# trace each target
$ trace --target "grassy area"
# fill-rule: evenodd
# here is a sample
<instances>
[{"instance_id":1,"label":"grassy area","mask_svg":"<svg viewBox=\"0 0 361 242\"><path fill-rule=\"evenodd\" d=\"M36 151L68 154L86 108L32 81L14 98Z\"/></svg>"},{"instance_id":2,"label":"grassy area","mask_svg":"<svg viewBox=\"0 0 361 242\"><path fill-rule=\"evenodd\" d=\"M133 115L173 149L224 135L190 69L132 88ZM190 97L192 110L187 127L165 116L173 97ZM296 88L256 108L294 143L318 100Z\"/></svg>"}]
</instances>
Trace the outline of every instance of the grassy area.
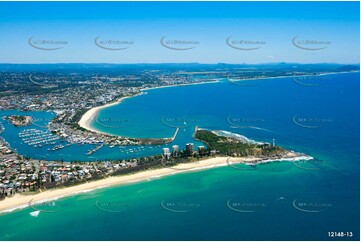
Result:
<instances>
[{"instance_id":1,"label":"grassy area","mask_svg":"<svg viewBox=\"0 0 361 242\"><path fill-rule=\"evenodd\" d=\"M282 147L272 146L269 144L254 144L246 143L237 139L229 137L220 136L215 134L210 131L206 130L197 130L195 134L195 138L205 143L211 150L215 150L219 152L219 154L225 155L238 156L273 156L281 153L285 151Z\"/></svg>"}]
</instances>

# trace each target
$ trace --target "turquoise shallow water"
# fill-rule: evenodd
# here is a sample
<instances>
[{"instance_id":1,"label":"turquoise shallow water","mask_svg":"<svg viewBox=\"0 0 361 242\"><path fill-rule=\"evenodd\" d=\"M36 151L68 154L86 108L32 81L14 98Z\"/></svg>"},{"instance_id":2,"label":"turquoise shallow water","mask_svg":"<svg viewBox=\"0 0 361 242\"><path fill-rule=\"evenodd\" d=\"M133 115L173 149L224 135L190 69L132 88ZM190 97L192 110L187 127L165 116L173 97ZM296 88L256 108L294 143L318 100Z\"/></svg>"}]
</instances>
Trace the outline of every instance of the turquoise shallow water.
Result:
<instances>
[{"instance_id":1,"label":"turquoise shallow water","mask_svg":"<svg viewBox=\"0 0 361 242\"><path fill-rule=\"evenodd\" d=\"M270 79L252 82L252 86L241 86L225 82L221 83L149 90L148 94L126 100L121 104L104 110L99 114L100 129L106 130L111 126L119 134L137 137L151 137L153 133L164 138L173 134L175 127L181 127L181 133L174 142L181 145L192 140L191 135L195 124L205 128L226 130L245 135L252 139L271 142L274 137L278 145L308 154L317 159L313 161L292 163L282 162L260 165L253 169L243 166L225 167L195 172L189 172L129 185L103 189L58 200L53 204L36 205L35 209L45 210L36 217L29 216L34 207L0 215L0 239L5 240L236 240L328 240L328 232L353 232L353 238L337 238L342 240L359 239L359 113L359 73L331 75L316 86L312 87L300 85L291 78ZM11 140L14 131L5 123L6 129L3 135L12 146L25 153L34 151ZM99 151L98 157L122 157L119 150L110 149ZM69 152L70 158L78 157Z\"/></svg>"}]
</instances>

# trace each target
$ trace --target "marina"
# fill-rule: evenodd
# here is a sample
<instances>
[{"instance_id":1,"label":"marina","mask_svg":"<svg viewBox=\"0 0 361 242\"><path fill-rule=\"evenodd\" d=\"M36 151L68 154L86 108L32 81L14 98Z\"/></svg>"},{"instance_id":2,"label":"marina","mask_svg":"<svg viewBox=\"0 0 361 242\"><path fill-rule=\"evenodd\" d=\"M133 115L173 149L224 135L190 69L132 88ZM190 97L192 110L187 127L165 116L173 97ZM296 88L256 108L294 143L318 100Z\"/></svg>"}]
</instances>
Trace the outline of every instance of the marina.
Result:
<instances>
[{"instance_id":1,"label":"marina","mask_svg":"<svg viewBox=\"0 0 361 242\"><path fill-rule=\"evenodd\" d=\"M0 241L268 241L360 241L360 2L354 1L142 1L0 1L0 28L2 33L0 54Z\"/></svg>"},{"instance_id":2,"label":"marina","mask_svg":"<svg viewBox=\"0 0 361 242\"><path fill-rule=\"evenodd\" d=\"M64 145L60 144L53 146L55 147L49 148L48 147L48 151L54 151L62 149L66 147L68 147L72 145L73 144L69 143Z\"/></svg>"},{"instance_id":3,"label":"marina","mask_svg":"<svg viewBox=\"0 0 361 242\"><path fill-rule=\"evenodd\" d=\"M318 201L331 201L337 213L337 217L345 219L353 216L353 211L348 212L337 205L345 202L344 198L339 203L333 195L335 189L340 192L345 186L352 187L348 180L340 183L338 178L344 175L336 170L324 168L323 164L330 162L340 167L343 172L358 177L352 164L358 164L357 152L358 148L354 133L348 133L348 129L355 130L352 120L346 118L337 123L333 122L333 128L325 127L326 132L322 133L322 143L312 138L312 134L284 118L281 95L276 99L265 84L253 89L234 89L225 83L214 85L196 86L153 90L149 92L146 100L136 99L112 108L111 112L129 120L133 119L140 133L134 135L141 137L149 125L158 128L161 137L167 137L175 129L166 127L157 119L164 114L154 114L160 109L169 110L175 107L182 116L185 112L180 108L194 106L194 113L188 113L192 116L201 109L204 114L199 118L206 121L198 125L205 129L215 128L216 133L245 142L260 141L272 143L273 139L297 151L307 151L301 145L305 141L310 142L308 152L323 160L320 166L313 166L312 160L299 161L289 162L270 162L264 165L251 166L234 164L207 170L167 176L161 179L153 179L160 174L147 175L142 183L134 183L134 187L122 186L107 189L94 192L104 198L99 204L107 201L121 202L131 194L132 201L137 207L132 212L141 211L149 217L154 216L153 211L158 211L161 201L180 203L183 199L200 204L209 211L221 211L229 222L226 226L216 224L225 233L234 225L234 218L226 204L230 199L230 205L243 202L264 203L265 207L255 213L254 223L266 220L265 224L277 223L277 227L284 226L283 220L274 222L279 210L296 220L303 216L291 206L276 207L282 203L291 202L298 197L297 202ZM194 129L197 124L192 127L188 121L187 129L180 129L174 141L163 145L154 144L146 145L110 145L101 143L81 144L81 137L70 148L64 139L49 141L53 137L52 133L40 128L28 129L4 123L5 129L2 134L8 141L13 149L18 149L19 153L32 157L38 156L40 160L56 160L62 166L54 169L51 165L45 171L59 183L69 180L80 180L103 171L107 174L118 172L123 173L129 166L142 164L139 157L155 156L164 152L163 148L170 148L174 145L184 146L188 143L194 143L194 147L205 145L194 139ZM115 229L121 226L129 228L119 220L118 214L99 213L93 204L100 198L95 196L94 201L83 199L82 195L64 198L64 202L72 205L62 208L62 214L72 217L75 209L105 221L109 216L114 215ZM238 116L250 110L256 110L254 115L263 117L262 127L275 132L268 132L258 129L235 129L228 124L227 117L231 115L243 121L243 116ZM41 213L36 217L28 214L34 211L30 208L3 215L1 222L13 224L11 233L16 233L19 229L14 222L21 212L27 215L22 217L25 222L39 221L35 227L41 230L40 220L51 213ZM325 107L325 117L335 120L339 117L334 107L352 106L352 94L348 97L337 95L326 99L333 109ZM296 86L284 79L280 80L266 80L276 86L275 90L281 90L285 86L293 88L291 93L284 93L292 106L296 100L292 99L293 92L298 92L302 95L308 94L304 88ZM130 164L117 161L113 166L98 162L96 167L79 164L75 164L72 172L66 161L121 160L128 158L137 160ZM347 79L356 85L358 79L347 78L346 74L331 77L336 80L324 87L336 94L339 89L352 92L341 80ZM322 182L315 180L315 174L325 181L336 185L317 196L307 191L314 189L315 183L324 187ZM244 106L240 104L257 95L261 104L271 99L275 112L267 112L253 101ZM206 95L202 95L201 88L205 88L214 93L220 92L228 94L217 100L208 100ZM301 116L311 110L316 111L312 96L302 109L297 110ZM141 118L136 119L131 117L127 111L121 108L139 106ZM172 100L172 103L163 103L152 109L151 104L157 102L157 98L163 91L167 93L163 99ZM202 222L205 214L196 212L195 223L190 222L192 227ZM218 103L222 102L223 109L217 110L217 118L209 119ZM169 220L169 215L160 209L158 215L164 221ZM37 119L44 120L47 114L38 112L25 115L37 115ZM356 207L353 197L348 196L347 207ZM152 115L157 117L154 124L143 122ZM59 216L49 221L56 228L59 222ZM294 187L299 188L303 196L295 197ZM86 227L81 227L82 234L94 232ZM245 222L242 226L256 233L252 226ZM198 163L188 163L189 170L194 170ZM350 110L347 117L354 117L358 111ZM243 201L242 194L252 194L247 201ZM40 238L32 233L25 233L28 238ZM339 137L347 134L347 139L336 140L331 137ZM219 215L210 213L208 219L217 219ZM27 143L40 142L41 149ZM270 215L265 213L268 208L276 213ZM268 193L270 187L277 192L273 195ZM323 221L326 225L331 217L326 216ZM331 221L341 227L344 222ZM73 223L69 223L68 231L72 231ZM187 101L189 95L198 98ZM18 114L8 111L2 115ZM275 199L281 196L285 198L276 202ZM140 201L148 200L155 206ZM236 99L240 105L231 105ZM261 193L254 193L255 188L260 189ZM31 170L33 165L24 163ZM178 217L171 221L177 224ZM103 238L104 233L100 233L98 238ZM30 182L37 182L36 176ZM183 194L192 193L189 198ZM140 239L137 235L129 238ZM108 239L118 239L109 235ZM276 120L271 124L267 120ZM74 191L83 191L77 187ZM213 231L217 227L209 227ZM259 180L265 181L258 185ZM320 225L315 223L312 228ZM349 152L344 152L346 146ZM33 174L39 174L34 169ZM21 234L16 239L22 239ZM220 194L219 200L215 195ZM181 197L178 201L174 197ZM327 154L333 155L330 159ZM319 215L328 215L324 212ZM167 191L169 187L175 188ZM291 130L293 135L288 135ZM352 194L357 194L355 189ZM23 177L20 172L19 178ZM169 171L176 171L166 168Z\"/></svg>"},{"instance_id":4,"label":"marina","mask_svg":"<svg viewBox=\"0 0 361 242\"><path fill-rule=\"evenodd\" d=\"M53 145L60 141L60 138L53 134L48 131L44 131L36 129L25 129L18 134L19 138L21 138L22 142L23 142L28 145L37 148L39 148L46 145Z\"/></svg>"}]
</instances>

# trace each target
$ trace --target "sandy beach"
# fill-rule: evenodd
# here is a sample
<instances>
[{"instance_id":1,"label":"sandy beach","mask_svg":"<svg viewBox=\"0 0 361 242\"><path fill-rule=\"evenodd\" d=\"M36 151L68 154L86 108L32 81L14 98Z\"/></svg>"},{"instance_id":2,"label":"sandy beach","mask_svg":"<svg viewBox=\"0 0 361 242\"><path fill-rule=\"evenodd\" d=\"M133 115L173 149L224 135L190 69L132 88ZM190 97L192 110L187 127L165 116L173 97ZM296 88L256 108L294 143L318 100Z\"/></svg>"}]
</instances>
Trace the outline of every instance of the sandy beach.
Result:
<instances>
[{"instance_id":1,"label":"sandy beach","mask_svg":"<svg viewBox=\"0 0 361 242\"><path fill-rule=\"evenodd\" d=\"M97 117L98 112L102 109L119 104L120 103L124 100L128 98L131 98L140 95L145 94L142 92L138 94L133 96L131 96L123 97L116 101L105 105L92 108L85 113L81 118L79 122L78 121L79 126L90 131L98 133L107 134L109 133L99 131L99 130L93 128L91 125L92 120Z\"/></svg>"},{"instance_id":2,"label":"sandy beach","mask_svg":"<svg viewBox=\"0 0 361 242\"><path fill-rule=\"evenodd\" d=\"M52 200L96 189L112 186L147 180L154 178L158 178L162 176L170 175L186 171L204 169L227 165L227 157L218 157L209 159L191 163L177 165L173 167L142 171L137 173L126 175L115 176L70 187L55 189L44 191L34 195L26 195L16 194L15 196L7 198L0 202L0 212L11 211L17 208L21 208L29 206L29 202L33 203ZM245 162L251 159L241 159Z\"/></svg>"},{"instance_id":3,"label":"sandy beach","mask_svg":"<svg viewBox=\"0 0 361 242\"><path fill-rule=\"evenodd\" d=\"M119 104L120 103L125 99L127 98L131 98L135 97L139 95L147 94L146 91L149 90L155 89L175 87L184 86L194 85L211 84L219 83L222 78L217 78L216 80L207 82L190 83L175 85L170 85L155 87L144 88L140 89L140 93L136 95L124 97L114 102L100 106L92 108L89 110L83 115L78 123L80 127L90 131L102 134L110 134L106 132L102 132L98 130L93 128L91 125L92 120L97 117L99 111L102 109ZM277 76L275 77L268 77L253 79L244 79L236 81L234 82L236 83L240 81L261 80L267 79L286 78L293 78L296 76ZM315 75L300 75L296 77L320 76L344 73L350 73L346 71L347 72L337 72L323 73Z\"/></svg>"},{"instance_id":4,"label":"sandy beach","mask_svg":"<svg viewBox=\"0 0 361 242\"><path fill-rule=\"evenodd\" d=\"M146 91L149 90L164 88L176 87L181 86L197 85L214 83L218 83L220 81L212 81L208 82L204 82L194 83L175 85L173 85L154 87L140 89L141 93L131 96L123 97L116 101L105 105L92 108L89 110L83 115L78 123L80 127L90 131L102 134L108 134L113 135L111 134L106 132L102 132L96 129L95 129L91 126L91 122L97 117L99 111L102 109L119 104L120 103L124 100L128 98L132 98L140 95L147 94Z\"/></svg>"},{"instance_id":5,"label":"sandy beach","mask_svg":"<svg viewBox=\"0 0 361 242\"><path fill-rule=\"evenodd\" d=\"M293 161L301 159L312 159L312 157L302 156L298 153L290 152L283 158L274 160L261 160L260 158L250 157L231 158L227 157L219 157L211 158L190 163L181 164L171 167L142 171L137 173L125 175L114 176L103 179L69 187L49 190L32 195L26 195L16 194L15 196L7 198L0 202L0 212L11 212L11 211L29 206L30 201L32 204L36 203L43 202L90 191L96 189L113 186L136 182L145 181L152 179L184 172L194 171L198 170L214 168L224 166L229 166L231 170L235 168L231 165L233 164L241 163L248 164L259 164L272 162L280 160L287 161Z\"/></svg>"}]
</instances>

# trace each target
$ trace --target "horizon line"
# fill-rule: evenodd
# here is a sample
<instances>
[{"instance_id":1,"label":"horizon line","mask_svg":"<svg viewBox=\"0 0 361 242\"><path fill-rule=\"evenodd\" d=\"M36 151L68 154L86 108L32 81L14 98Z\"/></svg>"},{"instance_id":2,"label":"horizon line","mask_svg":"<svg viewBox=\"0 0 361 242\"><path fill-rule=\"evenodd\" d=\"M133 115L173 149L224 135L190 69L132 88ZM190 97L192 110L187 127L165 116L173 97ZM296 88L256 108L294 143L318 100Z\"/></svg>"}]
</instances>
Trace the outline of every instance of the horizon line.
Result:
<instances>
[{"instance_id":1,"label":"horizon line","mask_svg":"<svg viewBox=\"0 0 361 242\"><path fill-rule=\"evenodd\" d=\"M224 62L212 63L190 62L149 62L127 63L95 62L90 63L86 62L67 62L45 63L0 63L0 65L66 65L77 64L98 65L150 65L179 64L205 65L255 65L278 64L291 64L314 65L318 65L322 64L327 65L360 65L360 63L348 63L326 62L317 62L313 63L295 62L284 62L280 61L282 62L270 62L248 63L230 63Z\"/></svg>"}]
</instances>

